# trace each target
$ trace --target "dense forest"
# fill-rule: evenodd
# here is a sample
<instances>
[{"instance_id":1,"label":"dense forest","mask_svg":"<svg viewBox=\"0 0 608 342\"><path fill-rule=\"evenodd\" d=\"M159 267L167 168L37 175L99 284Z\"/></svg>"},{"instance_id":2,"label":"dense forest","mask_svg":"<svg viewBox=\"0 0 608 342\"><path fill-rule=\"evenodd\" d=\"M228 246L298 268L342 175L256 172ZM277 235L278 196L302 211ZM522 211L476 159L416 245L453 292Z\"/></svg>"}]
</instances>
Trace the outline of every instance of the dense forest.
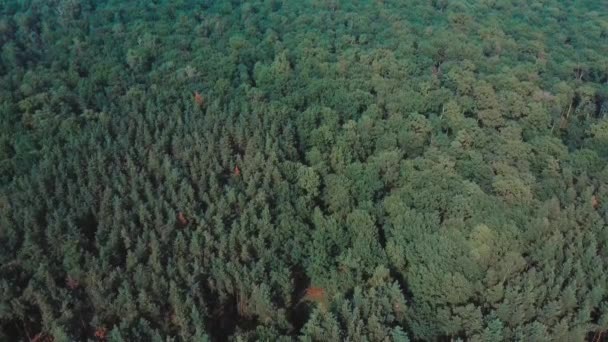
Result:
<instances>
[{"instance_id":1,"label":"dense forest","mask_svg":"<svg viewBox=\"0 0 608 342\"><path fill-rule=\"evenodd\" d=\"M608 4L601 0L348 0L0 0L0 341L535 341L603 341L608 339Z\"/></svg>"}]
</instances>

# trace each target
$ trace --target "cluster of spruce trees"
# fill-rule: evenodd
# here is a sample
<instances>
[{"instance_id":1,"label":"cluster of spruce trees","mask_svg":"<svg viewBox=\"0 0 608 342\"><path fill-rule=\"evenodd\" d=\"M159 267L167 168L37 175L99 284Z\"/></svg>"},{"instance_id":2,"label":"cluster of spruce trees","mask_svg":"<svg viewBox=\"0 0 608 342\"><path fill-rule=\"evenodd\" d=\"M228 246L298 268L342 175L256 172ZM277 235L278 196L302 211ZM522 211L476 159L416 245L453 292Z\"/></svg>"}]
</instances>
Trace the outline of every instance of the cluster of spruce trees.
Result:
<instances>
[{"instance_id":1,"label":"cluster of spruce trees","mask_svg":"<svg viewBox=\"0 0 608 342\"><path fill-rule=\"evenodd\" d=\"M434 341L600 341L608 336L608 11L603 1L540 0L429 1L249 0L12 0L0 2L0 340L14 341Z\"/></svg>"}]
</instances>

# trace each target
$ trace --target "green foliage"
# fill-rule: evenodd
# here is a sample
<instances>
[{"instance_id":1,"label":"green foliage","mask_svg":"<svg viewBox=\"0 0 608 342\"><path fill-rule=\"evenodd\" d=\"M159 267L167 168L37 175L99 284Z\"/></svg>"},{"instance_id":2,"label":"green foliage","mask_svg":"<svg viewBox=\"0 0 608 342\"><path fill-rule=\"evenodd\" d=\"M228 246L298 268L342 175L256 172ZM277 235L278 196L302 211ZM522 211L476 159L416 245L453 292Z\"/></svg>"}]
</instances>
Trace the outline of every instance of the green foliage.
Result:
<instances>
[{"instance_id":1,"label":"green foliage","mask_svg":"<svg viewBox=\"0 0 608 342\"><path fill-rule=\"evenodd\" d=\"M577 341L608 332L607 246L608 206L608 13L600 1L544 1L540 3L497 1L367 1L305 0L203 1L13 0L0 3L0 341L50 337L57 341L87 340L144 341L422 341Z\"/></svg>"}]
</instances>

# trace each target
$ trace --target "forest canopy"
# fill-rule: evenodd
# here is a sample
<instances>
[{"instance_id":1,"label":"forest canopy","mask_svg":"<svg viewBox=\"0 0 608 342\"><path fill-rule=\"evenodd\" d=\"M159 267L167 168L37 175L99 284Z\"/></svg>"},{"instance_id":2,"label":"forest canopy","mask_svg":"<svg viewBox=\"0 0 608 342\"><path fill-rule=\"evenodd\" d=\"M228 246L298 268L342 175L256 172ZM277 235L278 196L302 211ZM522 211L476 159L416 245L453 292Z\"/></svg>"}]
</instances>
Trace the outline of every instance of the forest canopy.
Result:
<instances>
[{"instance_id":1,"label":"forest canopy","mask_svg":"<svg viewBox=\"0 0 608 342\"><path fill-rule=\"evenodd\" d=\"M608 10L602 0L459 0L395 1L373 0L6 0L0 2L0 341L601 341L608 338Z\"/></svg>"}]
</instances>

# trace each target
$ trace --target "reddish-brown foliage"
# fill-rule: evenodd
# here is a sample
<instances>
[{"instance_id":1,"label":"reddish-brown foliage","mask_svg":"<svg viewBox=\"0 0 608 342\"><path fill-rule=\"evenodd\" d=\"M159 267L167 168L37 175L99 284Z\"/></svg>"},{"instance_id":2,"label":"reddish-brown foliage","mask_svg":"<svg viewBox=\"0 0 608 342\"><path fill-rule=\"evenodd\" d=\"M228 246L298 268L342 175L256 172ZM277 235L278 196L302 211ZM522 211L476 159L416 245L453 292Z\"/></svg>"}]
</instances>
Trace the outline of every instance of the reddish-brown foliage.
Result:
<instances>
[{"instance_id":1,"label":"reddish-brown foliage","mask_svg":"<svg viewBox=\"0 0 608 342\"><path fill-rule=\"evenodd\" d=\"M173 309L169 315L169 322L174 325L177 326L178 326L179 322L178 323L178 318L174 310Z\"/></svg>"},{"instance_id":2,"label":"reddish-brown foliage","mask_svg":"<svg viewBox=\"0 0 608 342\"><path fill-rule=\"evenodd\" d=\"M107 329L104 327L100 327L95 330L95 336L98 340L105 341L107 337Z\"/></svg>"},{"instance_id":3,"label":"reddish-brown foliage","mask_svg":"<svg viewBox=\"0 0 608 342\"><path fill-rule=\"evenodd\" d=\"M178 212L177 219L179 223L182 227L187 225L189 222L186 218L182 211Z\"/></svg>"},{"instance_id":4,"label":"reddish-brown foliage","mask_svg":"<svg viewBox=\"0 0 608 342\"><path fill-rule=\"evenodd\" d=\"M594 342L598 342L602 341L602 335L603 335L605 331L596 331L595 333L592 341Z\"/></svg>"},{"instance_id":5,"label":"reddish-brown foliage","mask_svg":"<svg viewBox=\"0 0 608 342\"><path fill-rule=\"evenodd\" d=\"M239 176L241 175L241 172L239 167L237 166L235 166L234 171L234 175L238 177Z\"/></svg>"},{"instance_id":6,"label":"reddish-brown foliage","mask_svg":"<svg viewBox=\"0 0 608 342\"><path fill-rule=\"evenodd\" d=\"M30 342L52 342L54 341L53 337L45 333L39 333L34 336L34 337L30 339Z\"/></svg>"},{"instance_id":7,"label":"reddish-brown foliage","mask_svg":"<svg viewBox=\"0 0 608 342\"><path fill-rule=\"evenodd\" d=\"M304 300L305 299L306 300L320 302L324 300L325 298L325 291L323 288L317 287L310 287L305 290Z\"/></svg>"},{"instance_id":8,"label":"reddish-brown foliage","mask_svg":"<svg viewBox=\"0 0 608 342\"><path fill-rule=\"evenodd\" d=\"M204 98L197 90L194 94L194 100L196 104L200 107L204 106L205 100L204 102Z\"/></svg>"},{"instance_id":9,"label":"reddish-brown foliage","mask_svg":"<svg viewBox=\"0 0 608 342\"><path fill-rule=\"evenodd\" d=\"M597 196L595 195L594 194L591 198L591 202L592 206L594 209L598 209L600 205L600 202Z\"/></svg>"},{"instance_id":10,"label":"reddish-brown foliage","mask_svg":"<svg viewBox=\"0 0 608 342\"><path fill-rule=\"evenodd\" d=\"M69 276L66 279L66 285L69 289L74 290L78 288L80 284L79 285L79 281Z\"/></svg>"},{"instance_id":11,"label":"reddish-brown foliage","mask_svg":"<svg viewBox=\"0 0 608 342\"><path fill-rule=\"evenodd\" d=\"M432 67L432 74L434 78L440 77L442 72L441 67L439 64L436 64L436 65Z\"/></svg>"}]
</instances>

